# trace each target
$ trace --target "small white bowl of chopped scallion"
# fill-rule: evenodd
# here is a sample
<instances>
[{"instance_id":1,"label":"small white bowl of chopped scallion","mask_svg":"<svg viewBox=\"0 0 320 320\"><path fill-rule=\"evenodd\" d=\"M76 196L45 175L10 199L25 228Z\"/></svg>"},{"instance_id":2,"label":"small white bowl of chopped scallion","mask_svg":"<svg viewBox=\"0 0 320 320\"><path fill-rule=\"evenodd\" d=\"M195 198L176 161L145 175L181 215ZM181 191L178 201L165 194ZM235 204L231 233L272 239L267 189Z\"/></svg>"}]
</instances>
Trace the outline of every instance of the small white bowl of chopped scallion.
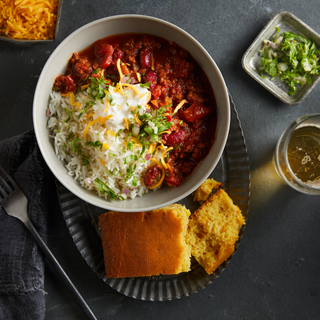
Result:
<instances>
[{"instance_id":1,"label":"small white bowl of chopped scallion","mask_svg":"<svg viewBox=\"0 0 320 320\"><path fill-rule=\"evenodd\" d=\"M311 91L319 80L320 66L320 36L308 26L292 14L287 12L281 12L274 16L261 32L243 56L242 61L242 66L247 73L278 98L285 103L292 105L296 105L302 102Z\"/></svg>"}]
</instances>

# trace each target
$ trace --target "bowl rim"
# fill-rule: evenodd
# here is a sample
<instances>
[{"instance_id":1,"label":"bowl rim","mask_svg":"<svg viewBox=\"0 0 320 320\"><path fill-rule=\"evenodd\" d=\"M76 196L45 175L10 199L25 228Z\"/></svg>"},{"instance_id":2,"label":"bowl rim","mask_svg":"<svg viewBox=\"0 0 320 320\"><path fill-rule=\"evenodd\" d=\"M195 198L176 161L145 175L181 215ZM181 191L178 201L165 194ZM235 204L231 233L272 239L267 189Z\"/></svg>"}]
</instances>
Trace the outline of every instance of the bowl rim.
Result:
<instances>
[{"instance_id":1,"label":"bowl rim","mask_svg":"<svg viewBox=\"0 0 320 320\"><path fill-rule=\"evenodd\" d=\"M45 64L39 77L34 96L33 103L33 121L35 133L39 148L44 159L49 168L56 178L69 190L78 197L87 202L95 206L109 210L123 211L130 212L147 211L155 209L177 202L190 194L203 183L203 182L210 174L216 166L223 152L228 137L231 117L230 104L227 87L221 72L215 62L203 46L192 36L181 28L171 23L161 19L149 16L137 14L125 14L121 15L116 15L95 20L82 26L74 31L60 43L50 56ZM201 50L201 54L205 56L211 63L216 72L223 89L219 94L223 97L223 100L226 104L224 128L220 128L220 137L221 145L213 163L205 171L205 173L201 179L184 193L160 204L146 206L137 208L117 206L112 205L113 202L100 197L98 195L92 196L93 193L81 187L82 191L75 189L71 189L67 182L61 176L50 159L50 156L45 151L44 141L41 139L37 112L39 107L37 109L37 102L42 80L48 68L61 48L71 39L86 29L105 22L117 19L127 19L129 18L151 20L175 29L182 34L197 46ZM219 115L216 132L216 138L218 132L219 124ZM135 201L130 199L124 202ZM153 34L149 32L142 32L148 34ZM217 145L215 140L213 146Z\"/></svg>"}]
</instances>

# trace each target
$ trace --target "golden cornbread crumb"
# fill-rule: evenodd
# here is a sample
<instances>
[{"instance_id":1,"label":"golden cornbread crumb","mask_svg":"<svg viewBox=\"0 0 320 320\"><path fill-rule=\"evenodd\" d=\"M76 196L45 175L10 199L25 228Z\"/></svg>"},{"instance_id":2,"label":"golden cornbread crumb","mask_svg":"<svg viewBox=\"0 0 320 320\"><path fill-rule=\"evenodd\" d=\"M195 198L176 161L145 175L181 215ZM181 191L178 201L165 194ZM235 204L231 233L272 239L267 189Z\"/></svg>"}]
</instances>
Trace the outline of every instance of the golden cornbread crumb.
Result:
<instances>
[{"instance_id":1,"label":"golden cornbread crumb","mask_svg":"<svg viewBox=\"0 0 320 320\"><path fill-rule=\"evenodd\" d=\"M187 236L187 243L189 243L191 247L191 253L198 262L206 271L209 275L211 273L234 252L234 245L238 237L240 228L245 222L240 210L238 206L234 205L232 200L224 190L220 189L212 196L197 210L196 210L189 220Z\"/></svg>"},{"instance_id":2,"label":"golden cornbread crumb","mask_svg":"<svg viewBox=\"0 0 320 320\"><path fill-rule=\"evenodd\" d=\"M201 204L205 201L206 201L213 189L217 189L223 185L221 182L218 182L213 179L207 179L201 184L202 185L195 190L193 201L195 202L197 201L201 203Z\"/></svg>"},{"instance_id":3,"label":"golden cornbread crumb","mask_svg":"<svg viewBox=\"0 0 320 320\"><path fill-rule=\"evenodd\" d=\"M191 247L186 243L186 234L190 212L186 207L179 204L173 204L162 208L147 212L108 212L99 216L99 225L101 230L101 234L106 273L108 278L136 277L149 276L164 274L168 275L182 272L186 272L190 270Z\"/></svg>"}]
</instances>

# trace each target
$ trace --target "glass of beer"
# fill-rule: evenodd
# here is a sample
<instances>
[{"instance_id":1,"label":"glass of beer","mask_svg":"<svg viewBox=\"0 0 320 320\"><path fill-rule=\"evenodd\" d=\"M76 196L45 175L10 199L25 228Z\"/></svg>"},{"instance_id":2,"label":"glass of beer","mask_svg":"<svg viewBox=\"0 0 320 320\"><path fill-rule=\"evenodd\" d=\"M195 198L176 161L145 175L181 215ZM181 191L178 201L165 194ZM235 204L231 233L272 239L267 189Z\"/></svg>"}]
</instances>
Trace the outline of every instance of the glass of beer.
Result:
<instances>
[{"instance_id":1,"label":"glass of beer","mask_svg":"<svg viewBox=\"0 0 320 320\"><path fill-rule=\"evenodd\" d=\"M301 117L290 124L280 137L278 141L274 155L275 166L278 173L288 185L296 190L307 194L320 195L320 114L314 114Z\"/></svg>"}]
</instances>

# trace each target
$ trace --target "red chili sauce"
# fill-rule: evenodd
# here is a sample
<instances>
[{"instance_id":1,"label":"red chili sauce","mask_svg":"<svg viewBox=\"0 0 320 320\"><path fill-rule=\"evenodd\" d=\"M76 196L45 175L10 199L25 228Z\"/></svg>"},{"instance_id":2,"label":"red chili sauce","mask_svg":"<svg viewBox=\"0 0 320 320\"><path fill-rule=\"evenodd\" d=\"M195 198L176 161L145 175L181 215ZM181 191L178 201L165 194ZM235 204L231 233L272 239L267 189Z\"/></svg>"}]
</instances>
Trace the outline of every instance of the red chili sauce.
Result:
<instances>
[{"instance_id":1,"label":"red chili sauce","mask_svg":"<svg viewBox=\"0 0 320 320\"><path fill-rule=\"evenodd\" d=\"M63 93L76 91L78 86L88 83L90 77L97 75L91 72L98 68L104 69L104 77L113 82L118 82L120 78L116 65L118 59L121 59L121 68L123 75L130 79L130 84L150 82L151 99L149 103L151 108L156 109L167 105L166 118L175 124L162 137L162 143L166 146L174 148L167 155L166 163L167 165L165 181L169 186L178 186L184 178L190 175L198 163L205 158L214 142L217 120L217 111L215 97L207 76L198 64L188 52L175 43L156 36L144 34L121 34L98 40L82 52L74 53L70 60L65 74L57 77L54 84L54 89ZM144 179L146 186L150 187L161 178L162 169L155 165L148 168L145 174ZM184 98L187 102L174 115L173 113L176 107Z\"/></svg>"}]
</instances>

